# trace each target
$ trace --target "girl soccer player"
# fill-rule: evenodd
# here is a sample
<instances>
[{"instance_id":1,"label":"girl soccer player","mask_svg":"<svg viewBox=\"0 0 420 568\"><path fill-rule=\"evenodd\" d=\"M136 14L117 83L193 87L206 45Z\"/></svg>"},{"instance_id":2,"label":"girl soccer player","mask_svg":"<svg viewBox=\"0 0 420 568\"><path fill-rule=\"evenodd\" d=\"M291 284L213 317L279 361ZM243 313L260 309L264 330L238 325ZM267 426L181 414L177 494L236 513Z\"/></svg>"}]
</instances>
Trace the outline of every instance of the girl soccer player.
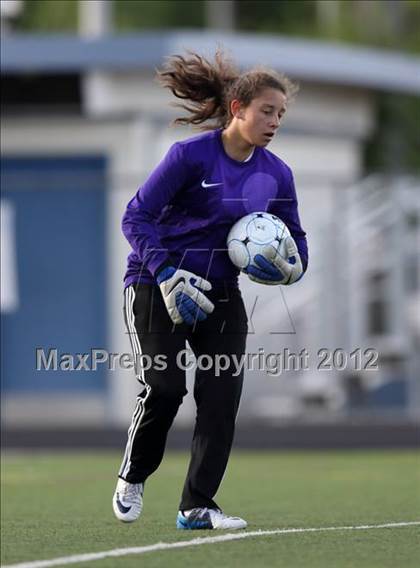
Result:
<instances>
[{"instance_id":1,"label":"girl soccer player","mask_svg":"<svg viewBox=\"0 0 420 568\"><path fill-rule=\"evenodd\" d=\"M142 511L145 480L158 468L162 459L168 431L186 392L185 367L179 362L187 340L196 357L222 355L241 357L245 353L247 318L238 284L238 270L231 262L226 251L226 237L233 224L246 214L257 211L267 211L276 215L286 223L292 235L287 242L288 260L277 256L271 263L261 256L255 259L257 266L249 269L249 278L261 283L290 285L300 279L306 269L308 256L305 234L300 224L292 172L286 164L265 148L275 135L295 88L286 77L268 69L258 68L242 73L218 50L213 63L192 52L187 57L172 56L158 75L161 83L189 105L179 104L190 114L174 122L180 124L204 125L205 132L175 144L128 204L122 223L123 231L132 248L125 278L125 319L136 363L142 353L154 359L160 354L165 364L146 369L138 368L137 378L143 388L137 399L113 502L114 514L123 522L135 521ZM243 382L243 372L237 375L230 366L216 377L213 368L196 370L194 393L197 410L189 467L181 499L176 525L180 529L239 529L248 526L242 518L225 515L214 500L228 462Z\"/></svg>"}]
</instances>

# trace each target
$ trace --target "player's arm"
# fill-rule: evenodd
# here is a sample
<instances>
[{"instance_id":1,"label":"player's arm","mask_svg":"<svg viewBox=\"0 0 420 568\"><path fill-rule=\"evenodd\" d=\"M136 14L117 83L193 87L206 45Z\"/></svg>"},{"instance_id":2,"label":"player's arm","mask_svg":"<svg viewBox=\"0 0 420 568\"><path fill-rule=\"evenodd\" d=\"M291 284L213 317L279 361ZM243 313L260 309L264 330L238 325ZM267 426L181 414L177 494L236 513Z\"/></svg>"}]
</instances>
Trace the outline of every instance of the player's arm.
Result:
<instances>
[{"instance_id":1,"label":"player's arm","mask_svg":"<svg viewBox=\"0 0 420 568\"><path fill-rule=\"evenodd\" d=\"M269 210L281 219L287 226L296 245L297 251L300 257L302 264L303 274L306 270L308 265L308 248L306 234L301 225L298 209L298 203L294 181L292 171L288 167L287 176L284 186L280 184L280 187L285 187L279 193L279 199L275 200Z\"/></svg>"},{"instance_id":2,"label":"player's arm","mask_svg":"<svg viewBox=\"0 0 420 568\"><path fill-rule=\"evenodd\" d=\"M125 236L143 264L154 276L159 286L170 317L174 323L179 324L184 322L191 325L206 318L213 311L214 306L200 290L211 290L211 284L193 273L179 269L171 259L168 253L161 245L156 230L156 222L164 209L188 180L191 168L184 158L182 145L176 143L170 149L168 153L129 203L122 221L122 229Z\"/></svg>"},{"instance_id":3,"label":"player's arm","mask_svg":"<svg viewBox=\"0 0 420 568\"><path fill-rule=\"evenodd\" d=\"M122 231L134 251L147 269L155 276L160 267L171 262L168 253L163 248L159 240L156 229L156 222L163 210L170 202L186 181L188 176L188 166L184 158L182 145L176 143L170 149L164 158L129 202L122 220Z\"/></svg>"},{"instance_id":4,"label":"player's arm","mask_svg":"<svg viewBox=\"0 0 420 568\"><path fill-rule=\"evenodd\" d=\"M286 181L279 185L281 190L277 198L270 203L269 211L281 219L289 229L291 236L286 238L287 259L282 258L279 254L269 260L260 255L256 255L254 259L255 266L249 266L247 270L250 279L257 282L270 285L290 285L301 279L307 268L308 262L308 251L306 234L301 225L298 210L298 204L292 172L288 168Z\"/></svg>"}]
</instances>

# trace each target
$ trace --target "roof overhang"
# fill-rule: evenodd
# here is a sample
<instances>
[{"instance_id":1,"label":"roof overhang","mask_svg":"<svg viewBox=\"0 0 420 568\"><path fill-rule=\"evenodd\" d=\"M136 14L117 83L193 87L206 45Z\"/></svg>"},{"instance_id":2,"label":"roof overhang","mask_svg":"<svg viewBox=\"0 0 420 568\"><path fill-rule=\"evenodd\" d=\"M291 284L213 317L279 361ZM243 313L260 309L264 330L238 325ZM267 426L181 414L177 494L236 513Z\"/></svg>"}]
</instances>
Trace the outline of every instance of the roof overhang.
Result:
<instances>
[{"instance_id":1,"label":"roof overhang","mask_svg":"<svg viewBox=\"0 0 420 568\"><path fill-rule=\"evenodd\" d=\"M94 70L123 71L152 70L163 62L165 56L190 50L211 57L218 45L223 46L243 69L262 64L284 72L296 79L404 93L420 94L420 57L384 50L371 49L341 44L275 36L194 30L190 31L155 31L132 35L109 36L91 39L76 36L54 35L6 35L1 43L1 62L2 74L13 73L53 73L88 72Z\"/></svg>"}]
</instances>

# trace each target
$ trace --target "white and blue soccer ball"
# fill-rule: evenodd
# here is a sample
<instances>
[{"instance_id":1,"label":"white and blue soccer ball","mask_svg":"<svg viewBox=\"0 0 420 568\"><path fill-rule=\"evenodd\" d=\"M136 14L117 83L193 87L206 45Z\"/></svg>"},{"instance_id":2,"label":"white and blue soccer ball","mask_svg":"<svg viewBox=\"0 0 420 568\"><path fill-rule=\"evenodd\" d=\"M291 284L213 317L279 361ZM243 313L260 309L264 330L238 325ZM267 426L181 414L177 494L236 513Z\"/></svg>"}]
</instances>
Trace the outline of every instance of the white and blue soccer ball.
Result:
<instances>
[{"instance_id":1,"label":"white and blue soccer ball","mask_svg":"<svg viewBox=\"0 0 420 568\"><path fill-rule=\"evenodd\" d=\"M290 232L285 223L273 214L265 212L256 212L245 216L235 223L228 234L227 241L228 254L234 265L242 271L245 271L251 265L257 266L253 261L255 255L260 254L270 261L277 255L280 255L287 260L287 254L285 242L286 237L290 236Z\"/></svg>"}]
</instances>

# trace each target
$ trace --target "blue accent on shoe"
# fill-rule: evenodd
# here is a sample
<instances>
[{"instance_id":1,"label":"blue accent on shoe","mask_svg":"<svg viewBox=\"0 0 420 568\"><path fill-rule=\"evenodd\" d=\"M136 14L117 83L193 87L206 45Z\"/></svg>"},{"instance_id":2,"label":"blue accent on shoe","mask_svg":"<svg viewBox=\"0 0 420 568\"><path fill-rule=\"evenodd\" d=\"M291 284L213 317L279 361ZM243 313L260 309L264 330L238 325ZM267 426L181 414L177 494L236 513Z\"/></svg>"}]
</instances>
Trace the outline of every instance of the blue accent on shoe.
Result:
<instances>
[{"instance_id":1,"label":"blue accent on shoe","mask_svg":"<svg viewBox=\"0 0 420 568\"><path fill-rule=\"evenodd\" d=\"M176 524L176 529L189 530L204 530L208 529L209 530L213 529L210 518L205 519L201 520L196 518L190 519L186 517L180 513L178 513Z\"/></svg>"},{"instance_id":2,"label":"blue accent on shoe","mask_svg":"<svg viewBox=\"0 0 420 568\"><path fill-rule=\"evenodd\" d=\"M172 277L174 275L176 271L175 267L169 266L164 268L157 274L156 278L158 285Z\"/></svg>"}]
</instances>

